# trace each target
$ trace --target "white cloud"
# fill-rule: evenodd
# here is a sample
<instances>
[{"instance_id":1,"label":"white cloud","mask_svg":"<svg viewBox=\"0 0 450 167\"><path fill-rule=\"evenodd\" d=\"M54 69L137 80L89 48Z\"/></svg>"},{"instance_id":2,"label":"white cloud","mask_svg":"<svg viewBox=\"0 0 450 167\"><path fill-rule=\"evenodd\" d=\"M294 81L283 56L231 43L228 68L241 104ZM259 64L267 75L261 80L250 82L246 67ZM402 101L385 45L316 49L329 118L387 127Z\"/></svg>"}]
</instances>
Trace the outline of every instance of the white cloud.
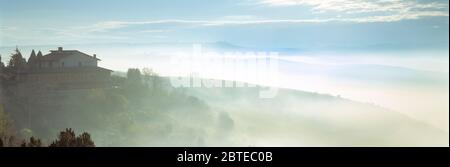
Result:
<instances>
[{"instance_id":1,"label":"white cloud","mask_svg":"<svg viewBox=\"0 0 450 167\"><path fill-rule=\"evenodd\" d=\"M70 26L58 28L48 28L31 31L20 28L9 26L0 26L0 35L1 39L18 39L20 35L29 37L38 34L51 34L52 37L64 39L66 38L83 39L95 37L102 38L127 38L130 33L134 34L137 32L123 31L112 34L104 34L116 30L134 26L142 26L140 31L136 33L162 33L172 31L176 31L181 28L209 27L216 26L232 26L256 24L317 24L334 22L353 23L376 23L397 22L407 20L416 20L431 17L448 17L448 1L434 1L396 0L248 0L271 7L280 8L288 6L294 7L299 6L308 8L312 10L314 14L310 18L296 19L289 15L289 19L281 18L263 18L256 15L234 15L215 18L198 20L178 19L145 20L139 21L104 21L82 26ZM329 14L323 15L319 13L333 12L331 18ZM156 27L146 27L146 25L156 25Z\"/></svg>"},{"instance_id":2,"label":"white cloud","mask_svg":"<svg viewBox=\"0 0 450 167\"><path fill-rule=\"evenodd\" d=\"M87 32L102 32L115 29L124 28L130 26L148 25L165 24L179 24L183 25L206 26L220 26L235 25L258 24L264 24L287 23L317 23L335 21L340 21L336 19L236 19L220 19L216 20L159 20L139 21L135 22L131 21L112 21L100 22L95 24L91 26L82 27L88 29ZM151 30L148 32L162 32L158 31ZM99 25L107 25L101 28Z\"/></svg>"},{"instance_id":3,"label":"white cloud","mask_svg":"<svg viewBox=\"0 0 450 167\"><path fill-rule=\"evenodd\" d=\"M162 29L147 29L149 30L138 31L141 33L161 33L168 32L172 32L172 30Z\"/></svg>"},{"instance_id":4,"label":"white cloud","mask_svg":"<svg viewBox=\"0 0 450 167\"><path fill-rule=\"evenodd\" d=\"M360 23L364 23L385 22L396 22L406 20L415 20L420 19L426 17L448 17L448 13L433 11L422 11L418 12L404 14L400 13L401 14L382 15L378 15L362 17L349 18L345 18L339 19L339 21L343 21Z\"/></svg>"},{"instance_id":5,"label":"white cloud","mask_svg":"<svg viewBox=\"0 0 450 167\"><path fill-rule=\"evenodd\" d=\"M351 17L339 15L335 17L329 18L299 19L271 19L261 18L254 16L227 16L216 19L206 20L189 20L175 19L157 20L135 21L108 21L98 22L91 25L81 26L71 26L64 28L43 28L32 31L23 32L15 27L0 27L0 36L4 39L8 38L13 39L17 39L19 38L17 34L27 34L23 36L33 36L37 34L53 34L45 38L70 39L90 39L94 38L105 39L124 39L128 38L128 33L137 33L135 32L121 32L113 35L109 34L102 34L115 30L132 26L161 25L161 24L178 25L176 28L164 29L146 29L136 32L139 33L159 33L172 32L177 30L177 28L225 26L251 25L262 24L317 24L334 22L355 23L369 23L396 22L406 20L414 20L426 17L435 17L439 16L448 17L448 13L437 11L417 11L412 13L401 13L386 15L372 15L360 17ZM165 36L160 38L166 38Z\"/></svg>"},{"instance_id":6,"label":"white cloud","mask_svg":"<svg viewBox=\"0 0 450 167\"><path fill-rule=\"evenodd\" d=\"M105 21L96 23L92 25L81 27L74 27L63 31L86 33L90 33L105 32L116 29L125 28L130 26L149 25L155 25L166 24L170 26L177 25L181 27L204 26L222 26L237 25L260 24L291 24L314 23L340 22L357 23L396 22L406 20L415 20L430 17L448 17L448 2L432 2L430 1L420 2L413 0L250 0L257 1L257 3L274 7L295 6L302 6L309 7L314 13L339 12L333 17L328 17L318 16L313 18L301 19L274 19L262 18L250 15L239 15L225 16L217 19L199 20L173 19L134 21ZM150 30L148 31L141 31L150 33L167 32L158 30Z\"/></svg>"},{"instance_id":7,"label":"white cloud","mask_svg":"<svg viewBox=\"0 0 450 167\"><path fill-rule=\"evenodd\" d=\"M445 3L433 2L419 3L418 1L408 0L260 0L259 3L271 6L306 6L311 7L313 11L319 12L323 12L334 11L348 13L360 13L381 12L385 12L402 13L418 11L423 10L430 11L434 11L444 9L448 9L448 1Z\"/></svg>"},{"instance_id":8,"label":"white cloud","mask_svg":"<svg viewBox=\"0 0 450 167\"><path fill-rule=\"evenodd\" d=\"M308 7L316 14L320 13L335 12L339 13L341 19L330 19L334 21L355 22L359 23L370 22L390 22L419 19L426 17L436 17L441 16L448 17L448 1L444 2L434 2L432 1L420 2L412 0L258 0L258 3L274 7L299 6Z\"/></svg>"},{"instance_id":9,"label":"white cloud","mask_svg":"<svg viewBox=\"0 0 450 167\"><path fill-rule=\"evenodd\" d=\"M140 25L159 24L202 24L208 21L195 20L191 20L173 19L168 19L166 20L157 20L137 21L112 21L100 22L94 25L92 28L99 28L99 30L104 30L120 28L131 25Z\"/></svg>"},{"instance_id":10,"label":"white cloud","mask_svg":"<svg viewBox=\"0 0 450 167\"><path fill-rule=\"evenodd\" d=\"M181 20L177 19L169 20L154 20L131 22L133 21L113 21L101 22L89 27L91 32L101 32L109 30L123 28L129 26L143 25L162 24L178 24L182 25L205 26L224 26L237 25L260 24L291 24L314 23L342 22L353 23L366 23L389 22L396 22L406 20L415 20L427 17L447 17L450 15L446 12L434 11L415 11L417 12L405 13L401 13L385 15L374 15L355 17L347 17L339 16L328 18L300 19L268 19L252 17L246 17L237 19L225 17L220 19L204 20ZM148 31L151 32L166 32L168 31L153 30Z\"/></svg>"},{"instance_id":11,"label":"white cloud","mask_svg":"<svg viewBox=\"0 0 450 167\"><path fill-rule=\"evenodd\" d=\"M112 29L117 29L121 28L126 27L126 25L119 22L106 21L108 22L100 22L93 25L89 27L84 27L87 28L92 32L103 32Z\"/></svg>"}]
</instances>

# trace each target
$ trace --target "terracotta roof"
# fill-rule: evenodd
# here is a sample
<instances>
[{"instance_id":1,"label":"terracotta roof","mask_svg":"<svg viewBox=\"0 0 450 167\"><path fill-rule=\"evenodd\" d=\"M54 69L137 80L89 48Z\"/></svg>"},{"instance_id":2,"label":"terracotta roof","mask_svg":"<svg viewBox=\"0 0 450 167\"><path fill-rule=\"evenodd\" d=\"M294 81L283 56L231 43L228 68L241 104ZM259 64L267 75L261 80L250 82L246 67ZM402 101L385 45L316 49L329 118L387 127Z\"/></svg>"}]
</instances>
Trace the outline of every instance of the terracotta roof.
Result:
<instances>
[{"instance_id":1,"label":"terracotta roof","mask_svg":"<svg viewBox=\"0 0 450 167\"><path fill-rule=\"evenodd\" d=\"M79 55L87 56L94 59L99 60L101 59L99 59L84 53L77 50L64 50L60 51L56 50L51 50L50 53L45 55L41 58L39 59L42 61L54 61L59 60L66 57L76 54L81 54Z\"/></svg>"}]
</instances>

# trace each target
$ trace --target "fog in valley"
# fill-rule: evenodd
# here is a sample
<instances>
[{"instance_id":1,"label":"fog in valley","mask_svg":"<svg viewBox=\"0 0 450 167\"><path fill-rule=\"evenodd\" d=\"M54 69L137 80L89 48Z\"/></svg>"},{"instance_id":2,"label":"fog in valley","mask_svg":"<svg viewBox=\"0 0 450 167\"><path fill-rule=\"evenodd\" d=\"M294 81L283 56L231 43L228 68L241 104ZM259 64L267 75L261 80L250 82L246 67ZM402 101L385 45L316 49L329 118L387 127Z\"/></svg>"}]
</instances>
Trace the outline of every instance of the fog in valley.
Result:
<instances>
[{"instance_id":1,"label":"fog in valley","mask_svg":"<svg viewBox=\"0 0 450 167\"><path fill-rule=\"evenodd\" d=\"M448 146L448 96L448 56L441 56L449 53L432 53L436 55L417 54L412 56L402 56L410 53L380 53L376 55L360 55L356 53L345 55L335 55L331 53L313 54L294 51L267 50L267 52L279 52L277 80L259 81L245 76L235 76L223 75L223 71L215 73L210 71L219 65L214 63L202 64L202 69L194 74L203 79L216 79L222 81L239 81L246 87L210 88L205 87L195 88L191 87L181 88L174 87L170 77L177 76L189 77L192 73L172 64L171 59L175 56L184 56L192 54L192 44L111 45L86 46L80 45L64 47L90 53L96 53L102 60L99 65L114 70L111 80L113 89L90 89L45 96L31 93L26 99L12 97L10 90L1 90L0 119L3 124L0 135L14 135L24 139L33 136L41 138L44 143L51 143L59 131L66 128L71 128L80 133L85 131L90 133L97 146ZM222 53L253 52L252 48L245 48L222 43L208 43L202 45L205 52ZM45 52L57 46L26 46L20 48L23 55L27 58L32 49L39 49ZM259 98L260 90L267 90L269 86L279 88L274 98ZM2 47L0 51L0 55L10 55L15 47ZM390 61L383 61L382 54L400 54ZM261 85L250 88L247 83ZM7 56L2 60L7 63ZM423 63L416 63L418 59ZM250 71L239 71L245 73Z\"/></svg>"}]
</instances>

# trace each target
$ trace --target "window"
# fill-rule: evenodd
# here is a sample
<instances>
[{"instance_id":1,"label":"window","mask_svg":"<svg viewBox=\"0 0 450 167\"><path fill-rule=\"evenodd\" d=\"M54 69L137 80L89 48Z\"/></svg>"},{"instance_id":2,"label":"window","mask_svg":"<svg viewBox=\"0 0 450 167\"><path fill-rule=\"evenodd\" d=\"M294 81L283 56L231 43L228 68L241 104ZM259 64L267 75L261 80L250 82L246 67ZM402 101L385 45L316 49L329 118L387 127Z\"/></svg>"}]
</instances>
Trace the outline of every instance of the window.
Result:
<instances>
[{"instance_id":1,"label":"window","mask_svg":"<svg viewBox=\"0 0 450 167\"><path fill-rule=\"evenodd\" d=\"M65 65L65 63L63 61L61 64L61 67L64 67Z\"/></svg>"},{"instance_id":2,"label":"window","mask_svg":"<svg viewBox=\"0 0 450 167\"><path fill-rule=\"evenodd\" d=\"M82 63L80 62L78 62L78 66L81 67L82 65Z\"/></svg>"}]
</instances>

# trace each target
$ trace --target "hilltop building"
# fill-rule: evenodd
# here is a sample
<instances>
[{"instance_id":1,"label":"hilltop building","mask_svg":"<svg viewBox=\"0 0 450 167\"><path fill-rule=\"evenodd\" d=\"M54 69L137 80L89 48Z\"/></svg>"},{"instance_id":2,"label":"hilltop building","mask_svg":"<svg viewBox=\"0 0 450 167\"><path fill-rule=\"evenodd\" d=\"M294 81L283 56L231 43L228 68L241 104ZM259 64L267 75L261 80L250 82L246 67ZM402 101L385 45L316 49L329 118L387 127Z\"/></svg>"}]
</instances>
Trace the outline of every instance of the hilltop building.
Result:
<instances>
[{"instance_id":1,"label":"hilltop building","mask_svg":"<svg viewBox=\"0 0 450 167\"><path fill-rule=\"evenodd\" d=\"M33 50L27 62L13 71L2 74L7 76L2 77L8 88L11 92L19 96L45 95L59 93L67 94L67 92L79 92L83 90L110 88L111 86L110 77L112 71L98 66L98 61L101 61L94 53L92 56L77 50L64 50L61 46L56 50L50 50L50 53L43 55L40 51L36 54Z\"/></svg>"}]
</instances>

